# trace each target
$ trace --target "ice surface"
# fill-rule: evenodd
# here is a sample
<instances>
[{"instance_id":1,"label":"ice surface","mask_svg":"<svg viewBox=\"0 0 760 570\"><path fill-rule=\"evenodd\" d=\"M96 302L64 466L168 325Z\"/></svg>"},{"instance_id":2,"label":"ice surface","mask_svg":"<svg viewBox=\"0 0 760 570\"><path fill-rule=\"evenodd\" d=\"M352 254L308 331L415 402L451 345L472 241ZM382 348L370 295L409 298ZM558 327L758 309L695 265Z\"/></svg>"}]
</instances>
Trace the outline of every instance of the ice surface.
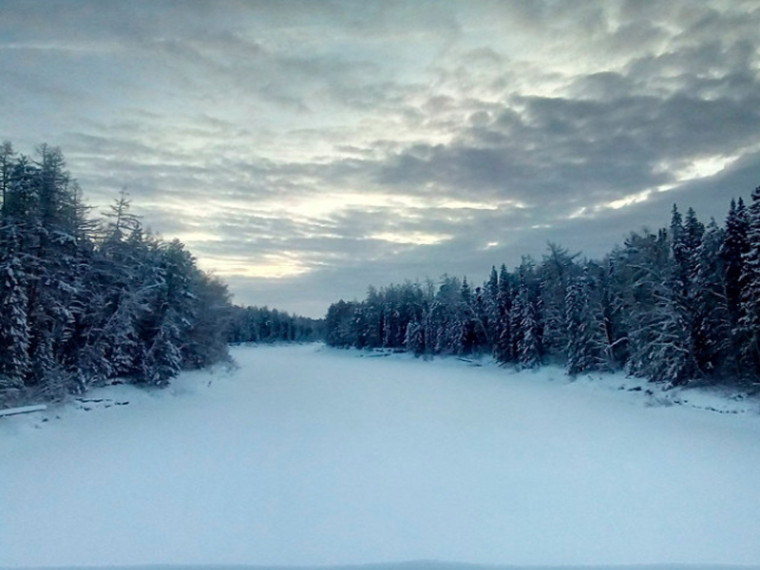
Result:
<instances>
[{"instance_id":1,"label":"ice surface","mask_svg":"<svg viewBox=\"0 0 760 570\"><path fill-rule=\"evenodd\" d=\"M520 373L448 359L425 362L405 356L376 358L313 346L236 348L237 370L183 374L167 391L143 391L124 385L102 388L67 406L0 419L0 566L101 566L154 564L315 566L427 560L507 565L691 564L714 568L716 564L760 565L760 418L752 402L699 393L649 394L621 376L585 377L572 383L557 369ZM417 568L466 568L419 562ZM691 405L663 405L685 400Z\"/></svg>"}]
</instances>

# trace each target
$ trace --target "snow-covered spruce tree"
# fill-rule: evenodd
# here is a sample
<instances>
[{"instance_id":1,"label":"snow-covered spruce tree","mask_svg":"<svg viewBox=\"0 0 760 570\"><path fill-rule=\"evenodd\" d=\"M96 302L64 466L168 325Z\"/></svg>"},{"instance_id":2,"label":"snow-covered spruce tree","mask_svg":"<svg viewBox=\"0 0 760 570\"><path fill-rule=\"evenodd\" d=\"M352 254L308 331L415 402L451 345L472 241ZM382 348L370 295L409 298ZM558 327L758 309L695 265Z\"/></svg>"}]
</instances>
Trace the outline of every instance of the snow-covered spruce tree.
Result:
<instances>
[{"instance_id":1,"label":"snow-covered spruce tree","mask_svg":"<svg viewBox=\"0 0 760 570\"><path fill-rule=\"evenodd\" d=\"M331 304L327 312L326 319L326 341L328 345L343 348L347 348L355 345L358 337L355 333L354 321L356 312L359 306L357 302L348 302L341 300L336 303Z\"/></svg>"},{"instance_id":2,"label":"snow-covered spruce tree","mask_svg":"<svg viewBox=\"0 0 760 570\"><path fill-rule=\"evenodd\" d=\"M739 327L742 344L742 351L743 371L754 379L760 378L760 187L756 187L752 194L752 202L748 210L748 229L747 234L748 248L743 257L743 267L741 279L741 297Z\"/></svg>"},{"instance_id":3,"label":"snow-covered spruce tree","mask_svg":"<svg viewBox=\"0 0 760 570\"><path fill-rule=\"evenodd\" d=\"M644 314L643 324L646 329L647 342L644 351L644 359L639 361L640 371L650 379L669 382L673 385L681 385L702 374L697 362L705 350L700 337L702 326L697 308L695 283L699 261L699 252L704 226L696 220L693 210L689 211L685 223L674 205L668 241L669 264L664 271L660 270L652 291L654 303L649 312Z\"/></svg>"},{"instance_id":4,"label":"snow-covered spruce tree","mask_svg":"<svg viewBox=\"0 0 760 570\"><path fill-rule=\"evenodd\" d=\"M5 400L12 400L24 386L24 381L30 369L29 350L29 329L27 319L27 301L24 282L25 278L21 262L16 251L17 238L15 225L8 223L0 228L0 319L0 404Z\"/></svg>"},{"instance_id":5,"label":"snow-covered spruce tree","mask_svg":"<svg viewBox=\"0 0 760 570\"><path fill-rule=\"evenodd\" d=\"M498 279L498 274L495 266L492 266L488 281L484 284L482 296L486 330L486 336L494 351L499 337L499 330L500 322L498 294L499 294Z\"/></svg>"},{"instance_id":6,"label":"snow-covered spruce tree","mask_svg":"<svg viewBox=\"0 0 760 570\"><path fill-rule=\"evenodd\" d=\"M453 354L458 353L460 349L461 331L460 312L462 284L458 278L447 275L443 275L431 309L431 323L435 329L435 342L432 351L437 354ZM426 335L426 339L431 338Z\"/></svg>"},{"instance_id":7,"label":"snow-covered spruce tree","mask_svg":"<svg viewBox=\"0 0 760 570\"><path fill-rule=\"evenodd\" d=\"M628 332L625 326L624 304L622 290L623 285L616 267L617 256L613 253L607 256L603 262L596 266L596 280L599 285L599 304L601 309L605 343L604 354L608 364L613 369L623 368L628 356Z\"/></svg>"},{"instance_id":8,"label":"snow-covered spruce tree","mask_svg":"<svg viewBox=\"0 0 760 570\"><path fill-rule=\"evenodd\" d=\"M602 369L606 367L605 349L606 349L603 318L598 306L592 299L592 289L587 267L582 276L572 280L568 286L566 302L566 321L568 341L566 352L566 369L569 375L576 375L585 371Z\"/></svg>"},{"instance_id":9,"label":"snow-covered spruce tree","mask_svg":"<svg viewBox=\"0 0 760 570\"><path fill-rule=\"evenodd\" d=\"M626 365L630 373L654 380L681 384L694 377L697 370L693 353L695 333L693 306L693 286L698 248L691 236L699 234L699 225L691 223L688 235L678 210L674 208L669 232L661 230L656 234L641 235L632 233L616 264L624 286L622 290L629 357Z\"/></svg>"},{"instance_id":10,"label":"snow-covered spruce tree","mask_svg":"<svg viewBox=\"0 0 760 570\"><path fill-rule=\"evenodd\" d=\"M150 256L139 219L131 213L126 193L123 189L106 217L108 221L99 240L97 252L90 271L90 283L87 288L94 299L99 300L91 305L98 308L93 317L92 332L88 338L86 351L94 361L102 354L104 364L99 369L94 371L95 375L137 377L141 368L145 350L141 344L137 327L143 315L148 309L148 301L152 292L158 285L158 278Z\"/></svg>"},{"instance_id":11,"label":"snow-covered spruce tree","mask_svg":"<svg viewBox=\"0 0 760 570\"><path fill-rule=\"evenodd\" d=\"M171 324L164 324L158 330L146 352L145 357L142 362L143 368L139 378L140 382L151 386L162 387L167 386L171 378L177 375L182 367L182 356L177 345L178 333Z\"/></svg>"},{"instance_id":12,"label":"snow-covered spruce tree","mask_svg":"<svg viewBox=\"0 0 760 570\"><path fill-rule=\"evenodd\" d=\"M357 304L354 314L353 322L354 336L353 346L356 348L368 348L372 349L382 347L385 333L385 320L384 300L382 294L373 287L370 287L367 298L363 301Z\"/></svg>"},{"instance_id":13,"label":"snow-covered spruce tree","mask_svg":"<svg viewBox=\"0 0 760 570\"><path fill-rule=\"evenodd\" d=\"M697 365L697 354L702 348L698 343L698 337L701 326L695 305L694 284L698 262L698 252L703 226L697 222L691 210L687 216L687 224L682 223L680 214L674 205L669 238L671 263L654 292L654 312L649 316L650 340L648 355L647 376L652 379L670 382L674 385L681 385L701 374Z\"/></svg>"},{"instance_id":14,"label":"snow-covered spruce tree","mask_svg":"<svg viewBox=\"0 0 760 570\"><path fill-rule=\"evenodd\" d=\"M476 287L474 294L474 298L472 310L475 330L475 344L477 353L486 352L492 352L493 348L493 338L492 325L490 319L490 314L487 297L487 294L482 287Z\"/></svg>"},{"instance_id":15,"label":"snow-covered spruce tree","mask_svg":"<svg viewBox=\"0 0 760 570\"><path fill-rule=\"evenodd\" d=\"M540 348L538 336L538 322L536 316L535 306L529 299L521 304L521 329L522 333L518 347L518 361L521 368L535 368L541 365Z\"/></svg>"},{"instance_id":16,"label":"snow-covered spruce tree","mask_svg":"<svg viewBox=\"0 0 760 570\"><path fill-rule=\"evenodd\" d=\"M404 343L407 350L412 352L417 358L426 352L425 341L424 328L416 319L409 322L406 329L405 339Z\"/></svg>"},{"instance_id":17,"label":"snow-covered spruce tree","mask_svg":"<svg viewBox=\"0 0 760 570\"><path fill-rule=\"evenodd\" d=\"M724 295L728 319L729 361L734 374L742 377L742 332L739 325L742 290L741 280L744 266L744 256L749 252L749 244L747 235L749 223L746 208L743 201L740 197L738 202L731 201L729 212L726 219L724 240L719 253L724 269Z\"/></svg>"},{"instance_id":18,"label":"snow-covered spruce tree","mask_svg":"<svg viewBox=\"0 0 760 570\"><path fill-rule=\"evenodd\" d=\"M568 342L565 318L567 313L565 304L567 288L570 282L578 273L578 269L575 263L578 254L569 254L568 250L555 243L548 243L549 253L545 255L538 271L540 282L541 318L543 325L542 346L544 352L548 355L562 359Z\"/></svg>"},{"instance_id":19,"label":"snow-covered spruce tree","mask_svg":"<svg viewBox=\"0 0 760 570\"><path fill-rule=\"evenodd\" d=\"M656 234L646 231L642 234L633 231L626 240L623 249L615 253L616 261L614 265L624 313L624 326L627 331L628 358L625 366L631 374L656 379L652 355L659 315L658 305L663 295L665 279L670 266L668 236L666 230L661 230Z\"/></svg>"},{"instance_id":20,"label":"snow-covered spruce tree","mask_svg":"<svg viewBox=\"0 0 760 570\"><path fill-rule=\"evenodd\" d=\"M497 336L494 346L494 350L493 354L497 361L503 364L514 363L516 359L516 336L514 332L517 328L517 323L513 321L513 295L512 278L503 263L500 268L498 280L497 307L497 315L498 323L496 328Z\"/></svg>"},{"instance_id":21,"label":"snow-covered spruce tree","mask_svg":"<svg viewBox=\"0 0 760 570\"><path fill-rule=\"evenodd\" d=\"M516 343L516 360L520 368L535 368L541 365L541 356L539 324L536 307L529 291L528 282L528 272L532 270L532 266L524 261L520 269L520 283L512 311L514 315L517 334Z\"/></svg>"},{"instance_id":22,"label":"snow-covered spruce tree","mask_svg":"<svg viewBox=\"0 0 760 570\"><path fill-rule=\"evenodd\" d=\"M155 329L153 341L149 343L147 355L150 362L159 369L158 375L152 374L149 378L170 378L183 368L194 367L194 346L190 344L190 332L195 325L198 310L195 283L197 269L193 257L177 239L167 244L160 244L156 252L163 282L159 288L153 307ZM166 376L170 370L175 370L173 374ZM179 359L175 360L175 352L179 355Z\"/></svg>"},{"instance_id":23,"label":"snow-covered spruce tree","mask_svg":"<svg viewBox=\"0 0 760 570\"><path fill-rule=\"evenodd\" d=\"M5 218L5 210L8 187L10 183L11 174L13 169L15 153L11 141L3 141L0 145L0 198L3 202L0 206L0 217Z\"/></svg>"},{"instance_id":24,"label":"snow-covered spruce tree","mask_svg":"<svg viewBox=\"0 0 760 570\"><path fill-rule=\"evenodd\" d=\"M710 356L708 352L708 340L705 335L707 328L704 322L706 315L702 302L699 279L701 256L704 242L705 226L697 218L693 208L688 208L684 221L680 249L684 257L683 261L685 278L679 304L688 327L691 366L693 366L692 377L704 376L706 370L702 367L710 361ZM717 250L709 253L711 256L717 254Z\"/></svg>"},{"instance_id":25,"label":"snow-covered spruce tree","mask_svg":"<svg viewBox=\"0 0 760 570\"><path fill-rule=\"evenodd\" d=\"M421 323L425 340L426 354L435 354L438 341L438 335L439 327L438 318L439 314L437 301L433 298L427 311L424 315Z\"/></svg>"},{"instance_id":26,"label":"snow-covered spruce tree","mask_svg":"<svg viewBox=\"0 0 760 570\"><path fill-rule=\"evenodd\" d=\"M191 329L187 332L183 357L183 368L203 368L215 363L228 360L227 345L227 333L231 317L230 304L230 297L226 284L201 272L196 272L193 281L193 293L195 304L194 320ZM286 342L295 341L298 334L294 318L283 315L281 319L286 325L286 330L281 335Z\"/></svg>"},{"instance_id":27,"label":"snow-covered spruce tree","mask_svg":"<svg viewBox=\"0 0 760 570\"><path fill-rule=\"evenodd\" d=\"M727 366L732 360L731 323L725 292L726 269L724 261L719 253L725 241L725 232L716 224L715 220L711 220L703 235L698 254L699 261L695 283L695 301L694 308L696 315L695 321L700 326L696 336L700 348L694 352L698 368L706 375L736 373L736 368Z\"/></svg>"},{"instance_id":28,"label":"snow-covered spruce tree","mask_svg":"<svg viewBox=\"0 0 760 570\"><path fill-rule=\"evenodd\" d=\"M478 347L476 329L476 318L474 308L474 295L465 276L462 281L460 296L460 300L456 303L455 308L456 329L453 349L458 354L470 354L477 350Z\"/></svg>"}]
</instances>

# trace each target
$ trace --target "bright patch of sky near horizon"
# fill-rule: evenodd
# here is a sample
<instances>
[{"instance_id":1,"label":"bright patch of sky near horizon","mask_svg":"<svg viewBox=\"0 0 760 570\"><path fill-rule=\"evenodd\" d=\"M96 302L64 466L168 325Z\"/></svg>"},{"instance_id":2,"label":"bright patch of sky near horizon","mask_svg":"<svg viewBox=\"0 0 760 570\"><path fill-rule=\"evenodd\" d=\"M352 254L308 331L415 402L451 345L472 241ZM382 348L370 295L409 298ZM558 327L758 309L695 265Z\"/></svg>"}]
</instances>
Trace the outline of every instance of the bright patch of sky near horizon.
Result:
<instances>
[{"instance_id":1,"label":"bright patch of sky near horizon","mask_svg":"<svg viewBox=\"0 0 760 570\"><path fill-rule=\"evenodd\" d=\"M516 265L523 253L540 256L550 239L593 257L605 253L630 230L666 223L671 203L694 207L700 217L723 219L731 197L750 194L760 166L760 60L756 30L760 25L760 1L656 2L522 2L160 2L132 3L10 1L0 4L0 135L28 154L40 142L60 145L89 202L102 210L125 185L146 224L166 237L182 239L205 267L228 279L238 302L271 305L318 316L338 297L362 296L368 285L449 273L484 276L492 264Z\"/></svg>"}]
</instances>

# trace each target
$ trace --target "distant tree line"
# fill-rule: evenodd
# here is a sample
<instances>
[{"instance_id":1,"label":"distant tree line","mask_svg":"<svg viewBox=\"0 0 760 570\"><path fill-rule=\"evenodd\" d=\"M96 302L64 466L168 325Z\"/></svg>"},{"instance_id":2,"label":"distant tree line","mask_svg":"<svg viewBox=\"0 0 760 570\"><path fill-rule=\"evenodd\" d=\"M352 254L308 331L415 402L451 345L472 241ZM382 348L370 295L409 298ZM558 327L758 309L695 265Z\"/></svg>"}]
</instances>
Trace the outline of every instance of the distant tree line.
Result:
<instances>
[{"instance_id":1,"label":"distant tree line","mask_svg":"<svg viewBox=\"0 0 760 570\"><path fill-rule=\"evenodd\" d=\"M712 220L705 226L690 208L684 217L674 205L669 229L633 231L623 243L600 260L582 259L553 243L539 264L527 256L514 271L493 268L482 286L472 287L468 280L444 275L438 283L406 283L378 289L371 287L365 300L331 304L326 317L326 342L339 347L404 349L417 355L440 354L491 354L500 364L532 369L546 363L562 363L570 374L623 369L634 375L679 386L690 382L717 383L739 381L757 383L760 378L760 187L752 192L752 204L746 208L742 200L732 201L724 227Z\"/></svg>"},{"instance_id":2,"label":"distant tree line","mask_svg":"<svg viewBox=\"0 0 760 570\"><path fill-rule=\"evenodd\" d=\"M34 159L16 153L7 141L0 148L0 406L22 401L59 399L118 376L146 386L165 386L180 370L204 367L228 358L227 342L255 330L246 340L269 340L270 336L306 338L303 321L272 311L252 329L245 321L250 312L263 315L267 310L249 310L231 306L226 285L201 271L192 255L179 240L167 242L144 231L138 218L130 212L128 198L123 191L103 219L90 219L78 186L70 177L60 150L42 145Z\"/></svg>"},{"instance_id":3,"label":"distant tree line","mask_svg":"<svg viewBox=\"0 0 760 570\"><path fill-rule=\"evenodd\" d=\"M266 307L245 307L233 306L231 310L228 337L230 343L243 343L312 342L323 339L323 320L308 318L290 314Z\"/></svg>"}]
</instances>

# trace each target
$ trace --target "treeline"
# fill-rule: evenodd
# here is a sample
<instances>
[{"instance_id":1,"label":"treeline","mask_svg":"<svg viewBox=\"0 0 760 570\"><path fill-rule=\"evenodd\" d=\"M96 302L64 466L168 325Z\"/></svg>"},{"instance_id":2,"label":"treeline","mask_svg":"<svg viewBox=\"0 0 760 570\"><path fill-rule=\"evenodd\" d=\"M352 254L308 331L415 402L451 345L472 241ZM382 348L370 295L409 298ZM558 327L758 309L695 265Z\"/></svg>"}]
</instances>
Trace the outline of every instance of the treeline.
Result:
<instances>
[{"instance_id":1,"label":"treeline","mask_svg":"<svg viewBox=\"0 0 760 570\"><path fill-rule=\"evenodd\" d=\"M226 329L230 308L226 286L199 270L193 257L178 240L167 242L145 232L137 218L131 214L124 192L103 220L90 219L77 184L71 179L59 149L41 146L34 160L24 155L16 156L10 143L3 143L0 155L2 203L0 226L0 404L28 398L51 399L85 391L89 386L117 376L148 385L163 386L182 369L203 367L227 357Z\"/></svg>"},{"instance_id":2,"label":"treeline","mask_svg":"<svg viewBox=\"0 0 760 570\"><path fill-rule=\"evenodd\" d=\"M753 192L751 207L732 200L724 227L712 220L705 226L690 208L684 217L674 205L669 229L633 231L625 241L601 260L586 260L553 243L539 264L526 256L514 271L492 267L488 280L474 289L466 279L444 276L438 284L405 283L378 289L370 287L366 300L331 304L326 317L326 341L332 346L366 348L382 347L408 350L418 354L491 354L502 364L531 369L546 363L563 363L570 375L597 370L624 370L638 376L679 385L694 381L709 383L760 381L760 187Z\"/></svg>"},{"instance_id":3,"label":"treeline","mask_svg":"<svg viewBox=\"0 0 760 570\"><path fill-rule=\"evenodd\" d=\"M312 342L323 339L323 320L303 317L264 307L242 307L234 306L231 310L228 338L230 343L239 343Z\"/></svg>"},{"instance_id":4,"label":"treeline","mask_svg":"<svg viewBox=\"0 0 760 570\"><path fill-rule=\"evenodd\" d=\"M118 376L148 386L164 386L181 370L199 368L228 359L227 342L315 341L321 333L320 322L268 309L244 308L231 305L226 285L201 271L192 255L179 240L167 242L145 231L131 210L124 191L102 219L90 218L79 188L66 169L61 150L42 145L34 158L16 154L8 141L0 146L0 185L2 202L0 212L0 406L31 400L55 400Z\"/></svg>"}]
</instances>

